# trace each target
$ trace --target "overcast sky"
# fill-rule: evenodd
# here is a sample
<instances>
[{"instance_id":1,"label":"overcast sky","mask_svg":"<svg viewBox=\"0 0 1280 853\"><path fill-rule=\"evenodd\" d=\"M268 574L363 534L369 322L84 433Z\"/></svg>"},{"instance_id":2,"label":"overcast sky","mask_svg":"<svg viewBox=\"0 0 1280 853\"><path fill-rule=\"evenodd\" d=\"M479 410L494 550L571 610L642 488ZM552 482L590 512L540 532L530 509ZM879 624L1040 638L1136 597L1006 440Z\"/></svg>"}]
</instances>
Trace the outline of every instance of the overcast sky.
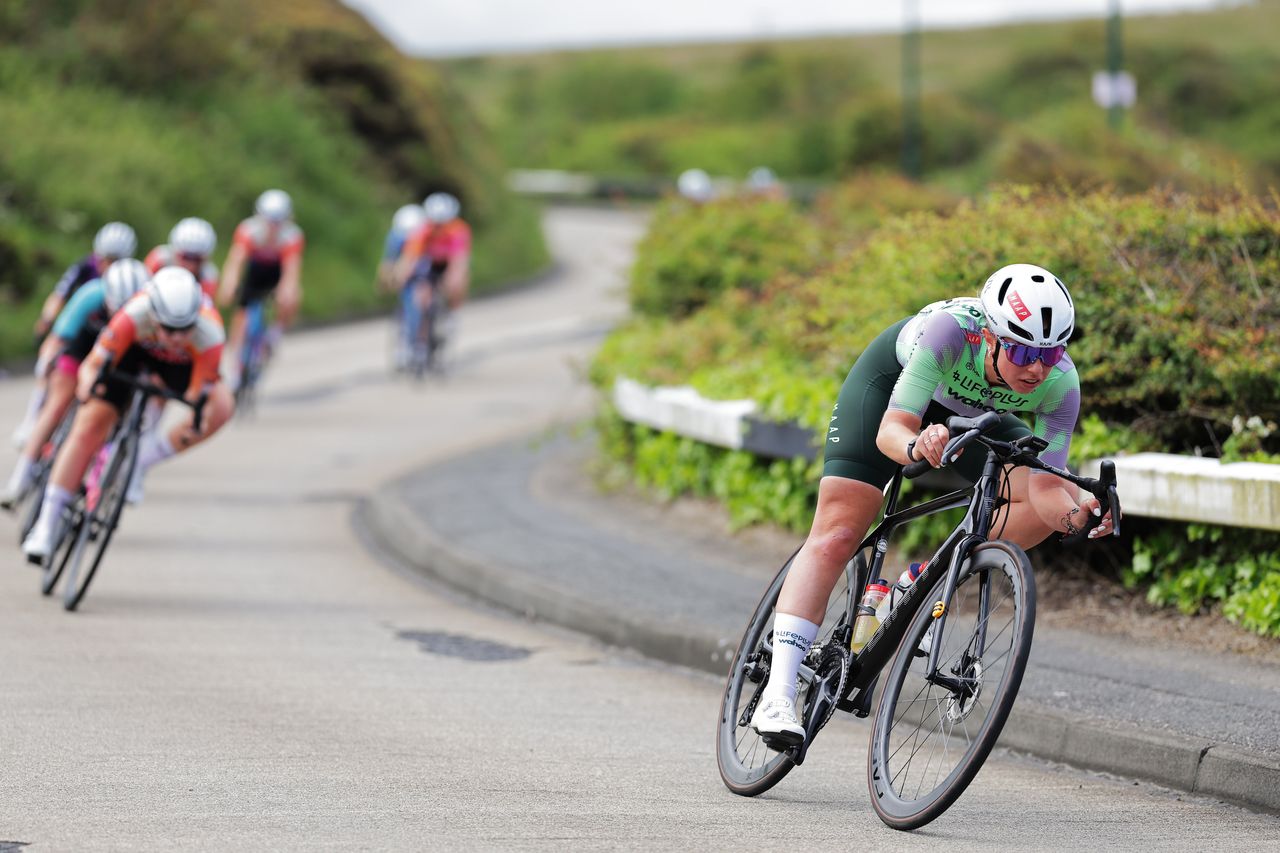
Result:
<instances>
[{"instance_id":1,"label":"overcast sky","mask_svg":"<svg viewBox=\"0 0 1280 853\"><path fill-rule=\"evenodd\" d=\"M905 6L913 3L925 28L969 26L1042 18L1106 16L1113 0L806 0L447 0L342 0L365 15L407 53L426 55L449 55L619 43L643 43L704 39L769 38L789 35L892 30L902 27ZM1250 0L1120 0L1125 14L1191 10L1236 5Z\"/></svg>"}]
</instances>

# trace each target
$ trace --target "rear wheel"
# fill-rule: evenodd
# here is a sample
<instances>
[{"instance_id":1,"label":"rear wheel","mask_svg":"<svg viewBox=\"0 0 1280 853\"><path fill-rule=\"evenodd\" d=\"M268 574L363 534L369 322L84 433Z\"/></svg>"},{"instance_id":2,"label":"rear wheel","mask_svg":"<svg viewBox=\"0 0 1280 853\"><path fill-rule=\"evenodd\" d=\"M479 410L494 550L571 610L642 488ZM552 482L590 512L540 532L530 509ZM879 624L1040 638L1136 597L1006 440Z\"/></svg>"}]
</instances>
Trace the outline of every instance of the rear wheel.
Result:
<instances>
[{"instance_id":1,"label":"rear wheel","mask_svg":"<svg viewBox=\"0 0 1280 853\"><path fill-rule=\"evenodd\" d=\"M995 743L1015 699L1030 651L1035 617L1035 584L1028 558L1021 548L1007 541L991 541L976 547L960 572L957 587L941 623L938 672L930 679L927 656L919 652L938 640L931 606L921 606L909 627L891 665L875 720L868 759L868 776L873 807L886 824L897 829L915 829L937 818L958 798L977 773ZM941 594L941 580L931 600Z\"/></svg>"},{"instance_id":2,"label":"rear wheel","mask_svg":"<svg viewBox=\"0 0 1280 853\"><path fill-rule=\"evenodd\" d=\"M768 678L772 660L772 629L778 596L793 559L794 554L770 584L752 616L733 658L727 681L717 728L717 760L722 780L732 792L746 796L755 796L776 785L795 765L790 755L770 749L749 724ZM861 556L848 564L832 592L819 634L801 669L797 695L797 712L807 729L818 693L834 691L835 697L824 696L818 712L828 718L834 709L834 700L843 689L849 656L843 643L833 644L832 635L851 613ZM822 678L829 670L832 677Z\"/></svg>"}]
</instances>

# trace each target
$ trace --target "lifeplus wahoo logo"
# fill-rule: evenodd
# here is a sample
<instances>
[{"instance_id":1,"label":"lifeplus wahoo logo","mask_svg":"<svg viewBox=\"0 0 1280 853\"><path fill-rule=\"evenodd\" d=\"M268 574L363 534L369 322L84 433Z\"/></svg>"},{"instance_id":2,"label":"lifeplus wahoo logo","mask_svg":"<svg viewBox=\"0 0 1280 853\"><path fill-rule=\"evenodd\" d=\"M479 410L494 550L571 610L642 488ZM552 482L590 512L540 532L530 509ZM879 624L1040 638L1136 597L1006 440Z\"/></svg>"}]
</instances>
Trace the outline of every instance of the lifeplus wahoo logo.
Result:
<instances>
[{"instance_id":1,"label":"lifeplus wahoo logo","mask_svg":"<svg viewBox=\"0 0 1280 853\"><path fill-rule=\"evenodd\" d=\"M1009 303L1018 319L1024 321L1031 317L1031 313L1016 291L1010 295Z\"/></svg>"}]
</instances>

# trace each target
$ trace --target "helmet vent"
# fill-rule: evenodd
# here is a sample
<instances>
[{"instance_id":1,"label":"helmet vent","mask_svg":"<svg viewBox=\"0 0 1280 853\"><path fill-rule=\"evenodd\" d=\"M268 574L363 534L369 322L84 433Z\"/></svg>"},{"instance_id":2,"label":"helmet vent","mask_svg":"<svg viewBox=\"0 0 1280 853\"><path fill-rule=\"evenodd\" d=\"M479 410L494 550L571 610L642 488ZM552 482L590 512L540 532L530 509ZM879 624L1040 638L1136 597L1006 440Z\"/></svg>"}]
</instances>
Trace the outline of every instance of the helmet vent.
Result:
<instances>
[{"instance_id":1,"label":"helmet vent","mask_svg":"<svg viewBox=\"0 0 1280 853\"><path fill-rule=\"evenodd\" d=\"M1051 307L1044 307L1041 309L1043 329L1044 329L1043 337L1048 338L1051 334L1053 313Z\"/></svg>"},{"instance_id":2,"label":"helmet vent","mask_svg":"<svg viewBox=\"0 0 1280 853\"><path fill-rule=\"evenodd\" d=\"M997 297L997 304L1004 305L1007 292L1012 283L1013 279L1012 277L1008 277L1003 282L1000 287Z\"/></svg>"},{"instance_id":3,"label":"helmet vent","mask_svg":"<svg viewBox=\"0 0 1280 853\"><path fill-rule=\"evenodd\" d=\"M1039 283L1043 283L1045 279L1042 275L1035 274L1031 276L1031 280Z\"/></svg>"},{"instance_id":4,"label":"helmet vent","mask_svg":"<svg viewBox=\"0 0 1280 853\"><path fill-rule=\"evenodd\" d=\"M1068 338L1071 333L1072 329L1068 329L1063 331L1057 338L1057 342L1061 342Z\"/></svg>"},{"instance_id":5,"label":"helmet vent","mask_svg":"<svg viewBox=\"0 0 1280 853\"><path fill-rule=\"evenodd\" d=\"M1021 338L1021 339L1029 341L1034 339L1033 335L1019 325L1012 323L1008 324L1009 329Z\"/></svg>"}]
</instances>

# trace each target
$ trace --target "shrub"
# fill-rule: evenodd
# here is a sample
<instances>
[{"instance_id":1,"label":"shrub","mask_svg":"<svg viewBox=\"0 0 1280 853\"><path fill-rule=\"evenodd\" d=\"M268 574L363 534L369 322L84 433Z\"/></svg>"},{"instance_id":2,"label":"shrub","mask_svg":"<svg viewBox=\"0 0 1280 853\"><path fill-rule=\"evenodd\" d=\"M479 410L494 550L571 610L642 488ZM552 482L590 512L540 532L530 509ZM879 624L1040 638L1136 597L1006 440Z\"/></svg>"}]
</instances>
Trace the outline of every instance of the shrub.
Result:
<instances>
[{"instance_id":1,"label":"shrub","mask_svg":"<svg viewBox=\"0 0 1280 853\"><path fill-rule=\"evenodd\" d=\"M643 314L680 318L698 309L724 290L738 289L757 293L775 276L786 270L807 270L817 261L817 241L813 226L785 201L727 199L702 205L692 205L679 200L667 201L654 212L653 226L640 245L631 278L630 293L633 307Z\"/></svg>"}]
</instances>

